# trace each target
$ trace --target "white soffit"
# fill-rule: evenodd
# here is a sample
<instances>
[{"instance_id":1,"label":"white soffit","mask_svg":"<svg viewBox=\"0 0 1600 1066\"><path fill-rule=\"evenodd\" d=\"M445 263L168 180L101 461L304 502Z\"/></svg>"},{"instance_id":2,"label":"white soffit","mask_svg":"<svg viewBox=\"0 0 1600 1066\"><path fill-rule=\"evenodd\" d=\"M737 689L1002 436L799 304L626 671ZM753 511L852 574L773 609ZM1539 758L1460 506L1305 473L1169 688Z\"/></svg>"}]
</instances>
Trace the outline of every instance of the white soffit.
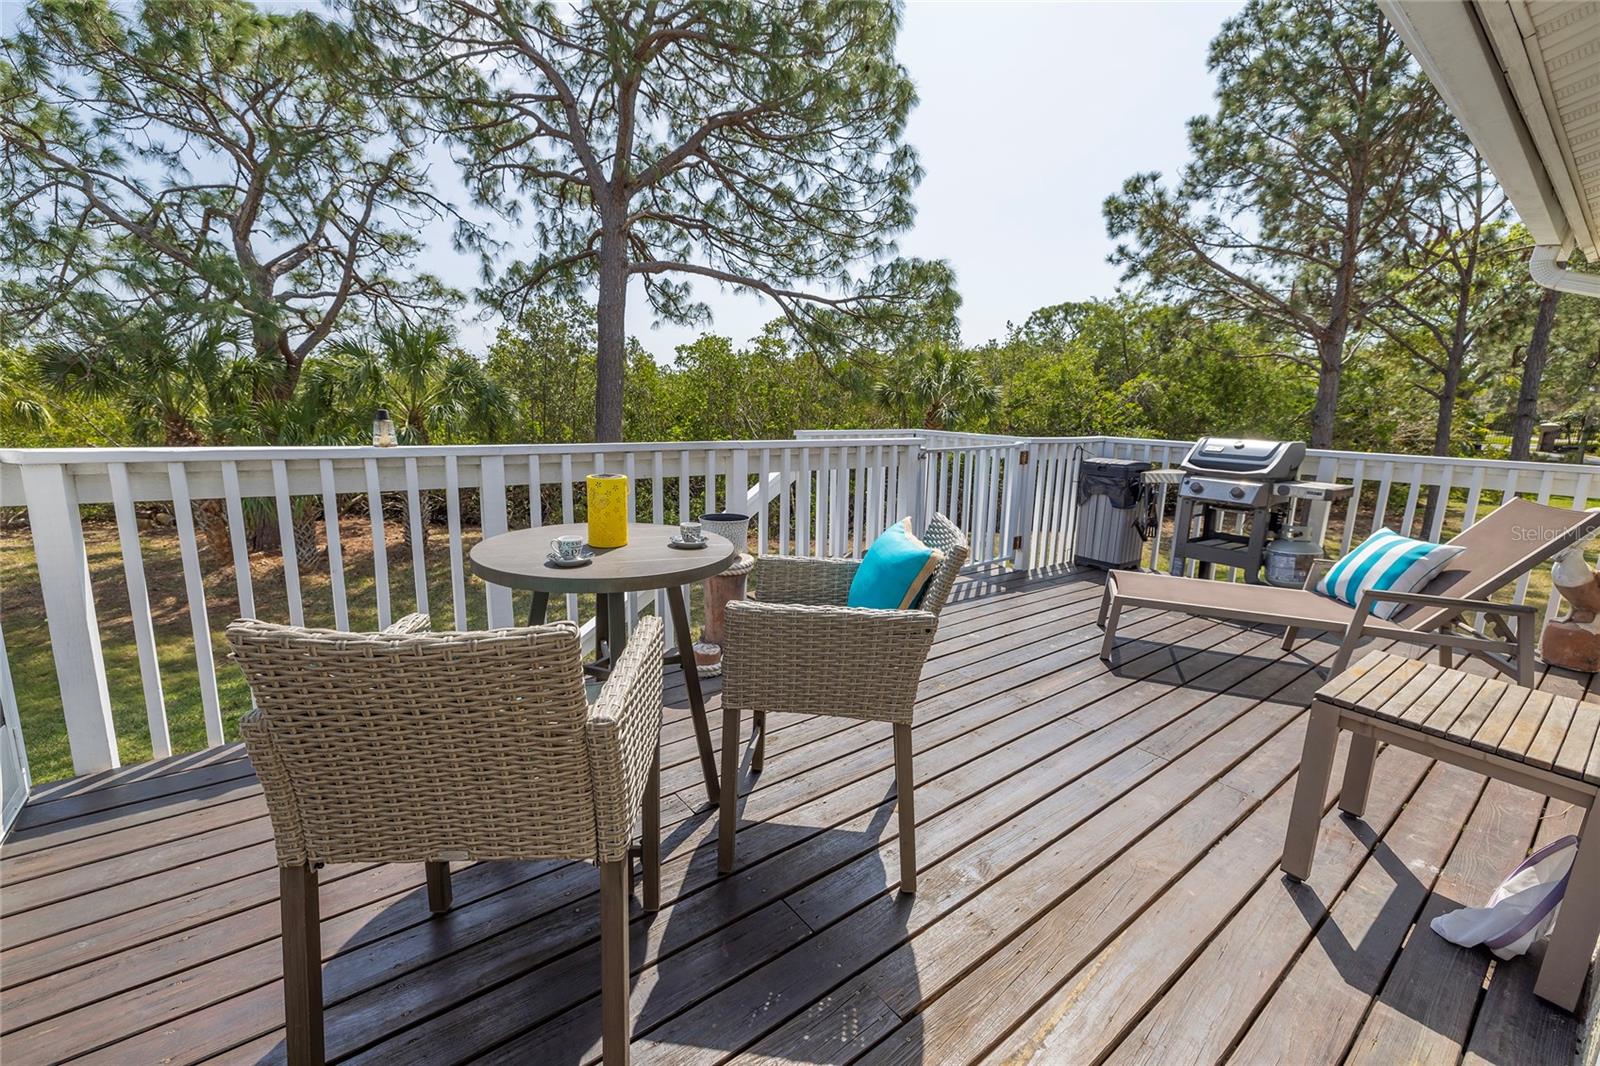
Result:
<instances>
[{"instance_id":1,"label":"white soffit","mask_svg":"<svg viewBox=\"0 0 1600 1066\"><path fill-rule=\"evenodd\" d=\"M1379 0L1380 6L1487 161L1539 245L1577 245L1591 262L1600 257L1600 100L1600 1L1494 0Z\"/></svg>"}]
</instances>

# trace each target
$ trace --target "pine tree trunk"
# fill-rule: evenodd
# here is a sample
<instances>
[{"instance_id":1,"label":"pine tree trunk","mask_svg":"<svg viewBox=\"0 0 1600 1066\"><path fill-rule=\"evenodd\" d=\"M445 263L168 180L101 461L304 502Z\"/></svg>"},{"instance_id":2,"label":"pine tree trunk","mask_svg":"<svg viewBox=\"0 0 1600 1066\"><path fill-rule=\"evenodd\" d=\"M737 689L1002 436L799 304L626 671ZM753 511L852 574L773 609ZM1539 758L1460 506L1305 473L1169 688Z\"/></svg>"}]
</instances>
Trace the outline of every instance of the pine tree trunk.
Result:
<instances>
[{"instance_id":1,"label":"pine tree trunk","mask_svg":"<svg viewBox=\"0 0 1600 1066\"><path fill-rule=\"evenodd\" d=\"M1453 431L1454 406L1458 397L1464 365L1466 344L1462 335L1464 320L1458 320L1457 332L1447 357L1438 400L1438 413L1432 454L1439 456L1450 456ZM1435 517L1439 507L1443 505L1439 485L1427 487L1422 529L1424 538L1434 527Z\"/></svg>"},{"instance_id":2,"label":"pine tree trunk","mask_svg":"<svg viewBox=\"0 0 1600 1066\"><path fill-rule=\"evenodd\" d=\"M398 527L401 533L401 549L404 555L404 561L409 565L413 540L410 522L408 499L403 495L385 494L383 499L382 510L387 535L387 528ZM420 505L425 507L427 502L426 493L420 497Z\"/></svg>"},{"instance_id":3,"label":"pine tree trunk","mask_svg":"<svg viewBox=\"0 0 1600 1066\"><path fill-rule=\"evenodd\" d=\"M199 500L192 503L192 512L203 543L213 566L231 565L232 543L231 534L223 502L219 500Z\"/></svg>"},{"instance_id":4,"label":"pine tree trunk","mask_svg":"<svg viewBox=\"0 0 1600 1066\"><path fill-rule=\"evenodd\" d=\"M528 493L524 494L513 490L507 490L507 518L510 529L520 529L530 525L530 514L531 502L537 492L537 486L530 486Z\"/></svg>"},{"instance_id":5,"label":"pine tree trunk","mask_svg":"<svg viewBox=\"0 0 1600 1066\"><path fill-rule=\"evenodd\" d=\"M278 550L280 545L280 537L274 507L246 514L248 546L250 550L269 554Z\"/></svg>"},{"instance_id":6,"label":"pine tree trunk","mask_svg":"<svg viewBox=\"0 0 1600 1066\"><path fill-rule=\"evenodd\" d=\"M623 377L625 369L625 317L627 274L625 238L620 231L607 226L601 242L597 311L597 382L595 402L595 441L600 442L621 441L623 432Z\"/></svg>"},{"instance_id":7,"label":"pine tree trunk","mask_svg":"<svg viewBox=\"0 0 1600 1066\"><path fill-rule=\"evenodd\" d=\"M247 310L250 323L250 344L262 366L275 365L281 369L281 375L271 383L270 396L281 403L293 399L303 363L303 355L297 355L292 348L288 335L269 310L275 303L275 282L272 274L255 261L241 263L251 290L252 304Z\"/></svg>"},{"instance_id":8,"label":"pine tree trunk","mask_svg":"<svg viewBox=\"0 0 1600 1066\"><path fill-rule=\"evenodd\" d=\"M413 550L414 540L407 510L402 507L400 515L399 522L402 534L402 547L409 561Z\"/></svg>"},{"instance_id":9,"label":"pine tree trunk","mask_svg":"<svg viewBox=\"0 0 1600 1066\"><path fill-rule=\"evenodd\" d=\"M1556 289L1545 289L1541 297L1534 328L1525 352L1520 386L1513 419L1510 452L1510 459L1516 461L1529 459L1537 417L1537 400L1548 358L1549 342L1555 320L1560 294Z\"/></svg>"},{"instance_id":10,"label":"pine tree trunk","mask_svg":"<svg viewBox=\"0 0 1600 1066\"><path fill-rule=\"evenodd\" d=\"M1311 422L1310 446L1314 448L1331 448L1333 443L1338 394L1342 366L1343 346L1345 331L1342 322L1336 330L1325 335L1318 343L1318 382Z\"/></svg>"}]
</instances>

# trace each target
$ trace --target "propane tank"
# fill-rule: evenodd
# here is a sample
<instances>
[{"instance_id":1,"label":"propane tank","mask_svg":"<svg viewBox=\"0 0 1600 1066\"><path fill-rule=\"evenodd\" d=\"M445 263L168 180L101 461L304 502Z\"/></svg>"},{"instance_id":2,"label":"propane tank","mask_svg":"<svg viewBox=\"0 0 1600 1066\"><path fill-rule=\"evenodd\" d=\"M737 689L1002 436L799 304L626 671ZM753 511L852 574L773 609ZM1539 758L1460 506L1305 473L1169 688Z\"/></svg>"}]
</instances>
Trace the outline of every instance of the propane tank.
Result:
<instances>
[{"instance_id":1,"label":"propane tank","mask_svg":"<svg viewBox=\"0 0 1600 1066\"><path fill-rule=\"evenodd\" d=\"M1264 549L1264 568L1267 582L1275 586L1299 588L1303 587L1314 563L1325 556L1322 547L1311 540L1304 526L1292 526L1269 542Z\"/></svg>"}]
</instances>

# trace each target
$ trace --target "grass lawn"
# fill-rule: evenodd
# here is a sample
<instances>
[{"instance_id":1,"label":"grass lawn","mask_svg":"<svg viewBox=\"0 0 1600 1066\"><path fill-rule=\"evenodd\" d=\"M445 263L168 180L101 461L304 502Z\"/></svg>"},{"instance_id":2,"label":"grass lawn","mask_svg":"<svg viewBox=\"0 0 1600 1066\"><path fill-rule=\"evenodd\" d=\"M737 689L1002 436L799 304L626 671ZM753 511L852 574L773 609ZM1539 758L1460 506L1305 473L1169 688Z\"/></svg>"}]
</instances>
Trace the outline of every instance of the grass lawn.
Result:
<instances>
[{"instance_id":1,"label":"grass lawn","mask_svg":"<svg viewBox=\"0 0 1600 1066\"><path fill-rule=\"evenodd\" d=\"M71 776L72 766L30 532L15 528L0 533L0 612L34 784ZM142 533L142 548L172 747L176 754L206 747L206 735L177 535L173 529L156 527ZM124 765L151 759L152 749L118 536L113 523L86 523L84 530L120 757ZM224 629L240 613L231 554L219 559L202 544L201 559L226 740L238 740L237 720L249 707L249 691L240 671L228 660ZM377 609L370 532L364 516L341 520L340 532L351 627L357 630L377 629ZM430 534L427 565L430 613L435 630L454 629L448 538L444 529L435 527ZM274 621L289 621L282 562L275 553L251 553L251 575L257 616ZM332 591L326 556L299 565L306 625L334 626ZM413 569L400 530L391 523L386 531L392 616L397 618L415 609ZM486 626L485 584L466 574L468 628ZM526 618L531 594L514 593L515 618ZM463 553L481 538L478 529L463 530ZM580 601L580 617L592 617L592 597Z\"/></svg>"}]
</instances>

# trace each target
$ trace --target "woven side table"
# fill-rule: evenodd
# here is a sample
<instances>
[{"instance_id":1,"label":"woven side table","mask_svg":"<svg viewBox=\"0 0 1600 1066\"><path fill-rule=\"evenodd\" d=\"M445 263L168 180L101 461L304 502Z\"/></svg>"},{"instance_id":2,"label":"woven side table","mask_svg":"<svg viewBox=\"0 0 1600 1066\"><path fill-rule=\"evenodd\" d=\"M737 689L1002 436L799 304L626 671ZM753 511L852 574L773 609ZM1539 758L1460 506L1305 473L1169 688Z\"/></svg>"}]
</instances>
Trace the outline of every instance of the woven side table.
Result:
<instances>
[{"instance_id":1,"label":"woven side table","mask_svg":"<svg viewBox=\"0 0 1600 1066\"><path fill-rule=\"evenodd\" d=\"M698 674L703 677L720 676L722 669L722 646L725 636L725 614L727 603L745 598L748 575L754 567L754 556L742 552L728 568L706 579L707 602L706 619L701 641L694 644L694 655Z\"/></svg>"}]
</instances>

